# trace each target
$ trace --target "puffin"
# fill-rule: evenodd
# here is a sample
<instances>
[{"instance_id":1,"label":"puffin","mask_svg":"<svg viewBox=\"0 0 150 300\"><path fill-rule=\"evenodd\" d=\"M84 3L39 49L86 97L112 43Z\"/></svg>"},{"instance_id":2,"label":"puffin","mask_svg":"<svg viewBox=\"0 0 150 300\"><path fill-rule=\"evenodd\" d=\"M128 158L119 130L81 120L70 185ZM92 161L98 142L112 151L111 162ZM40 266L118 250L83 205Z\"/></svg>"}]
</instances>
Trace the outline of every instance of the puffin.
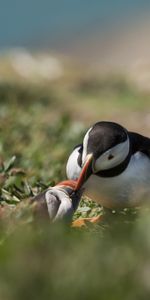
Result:
<instances>
[{"instance_id":1,"label":"puffin","mask_svg":"<svg viewBox=\"0 0 150 300\"><path fill-rule=\"evenodd\" d=\"M73 215L77 208L79 204L82 194L82 189L80 189L78 183L77 185L77 181L70 180L66 180L59 183L53 187L50 187L46 189L46 190L35 196L30 200L30 204L31 204L33 210L33 214L35 218L48 219L52 222L54 222L60 220L65 220L70 222L72 219Z\"/></svg>"},{"instance_id":2,"label":"puffin","mask_svg":"<svg viewBox=\"0 0 150 300\"><path fill-rule=\"evenodd\" d=\"M26 201L22 201L13 209L8 206L0 205L0 222L11 216L12 222L14 217L15 219L17 213L17 220L18 218L18 211L21 218L22 216L22 211L24 217L24 212L29 212L32 216L32 220L37 222L42 221L50 221L50 223L61 221L65 221L68 225L68 223L73 227L80 227L86 225L79 220L71 221L74 213L78 207L80 201L82 196L83 190L82 184L84 181L84 174L81 173L78 180L67 180L57 183L54 187L49 187L44 191L31 198ZM23 221L24 224L24 218Z\"/></svg>"},{"instance_id":3,"label":"puffin","mask_svg":"<svg viewBox=\"0 0 150 300\"><path fill-rule=\"evenodd\" d=\"M60 220L65 220L71 222L74 213L77 209L83 193L84 188L83 187L84 182L84 178L86 171L89 167L90 161L88 162L80 173L78 179L74 180L67 180L60 182L53 187L48 188L44 191L30 199L30 204L32 207L33 215L37 218L48 219L52 222L54 222ZM73 222L73 227L80 227L80 220L79 223L75 221L75 225Z\"/></svg>"},{"instance_id":4,"label":"puffin","mask_svg":"<svg viewBox=\"0 0 150 300\"><path fill-rule=\"evenodd\" d=\"M118 123L106 121L99 121L92 126L85 134L82 144L77 145L73 150L68 159L66 167L66 171L68 179L73 180L77 180L82 172L82 183L86 195L102 206L109 209L121 209L131 207L135 207L150 203L150 138L135 132L129 131Z\"/></svg>"}]
</instances>

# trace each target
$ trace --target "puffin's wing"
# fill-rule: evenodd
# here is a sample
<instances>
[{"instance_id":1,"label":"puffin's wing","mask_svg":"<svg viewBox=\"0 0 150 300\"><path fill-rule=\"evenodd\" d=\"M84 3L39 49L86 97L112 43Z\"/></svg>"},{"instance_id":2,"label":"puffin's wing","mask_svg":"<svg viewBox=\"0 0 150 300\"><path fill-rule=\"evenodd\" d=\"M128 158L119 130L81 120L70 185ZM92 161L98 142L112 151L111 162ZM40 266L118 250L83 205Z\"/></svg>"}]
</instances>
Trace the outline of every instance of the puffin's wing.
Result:
<instances>
[{"instance_id":1,"label":"puffin's wing","mask_svg":"<svg viewBox=\"0 0 150 300\"><path fill-rule=\"evenodd\" d=\"M137 133L131 132L129 132L129 136L131 144L131 149L132 153L138 152L138 151L142 152L148 156L150 159L150 138L144 136Z\"/></svg>"},{"instance_id":2,"label":"puffin's wing","mask_svg":"<svg viewBox=\"0 0 150 300\"><path fill-rule=\"evenodd\" d=\"M72 152L69 157L67 163L66 168L66 172L68 179L70 179L74 180L78 179L80 173L82 168L81 166L82 164L82 147L83 149L82 143L81 145L77 145Z\"/></svg>"}]
</instances>

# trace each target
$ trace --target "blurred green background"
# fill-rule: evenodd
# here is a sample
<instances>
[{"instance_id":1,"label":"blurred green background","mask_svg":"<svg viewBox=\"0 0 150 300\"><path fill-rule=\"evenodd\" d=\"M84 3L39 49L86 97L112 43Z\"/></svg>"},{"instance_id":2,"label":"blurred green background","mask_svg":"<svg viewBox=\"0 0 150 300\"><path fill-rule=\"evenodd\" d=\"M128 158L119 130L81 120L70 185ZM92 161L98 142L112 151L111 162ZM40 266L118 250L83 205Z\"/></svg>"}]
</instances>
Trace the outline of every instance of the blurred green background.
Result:
<instances>
[{"instance_id":1,"label":"blurred green background","mask_svg":"<svg viewBox=\"0 0 150 300\"><path fill-rule=\"evenodd\" d=\"M30 209L26 204L28 199L46 188L66 178L65 167L67 159L74 146L80 143L87 129L98 120L110 120L118 122L129 129L149 136L150 124L150 32L149 26L150 6L147 1L88 1L25 1L15 1L1 1L0 20L0 175L0 300L33 299L108 299L144 300L150 298L150 216L149 209L127 209L118 212L105 210L84 196L74 218L104 215L104 220L98 225L93 225L80 229L74 229L63 223L53 225L43 221L34 223Z\"/></svg>"}]
</instances>

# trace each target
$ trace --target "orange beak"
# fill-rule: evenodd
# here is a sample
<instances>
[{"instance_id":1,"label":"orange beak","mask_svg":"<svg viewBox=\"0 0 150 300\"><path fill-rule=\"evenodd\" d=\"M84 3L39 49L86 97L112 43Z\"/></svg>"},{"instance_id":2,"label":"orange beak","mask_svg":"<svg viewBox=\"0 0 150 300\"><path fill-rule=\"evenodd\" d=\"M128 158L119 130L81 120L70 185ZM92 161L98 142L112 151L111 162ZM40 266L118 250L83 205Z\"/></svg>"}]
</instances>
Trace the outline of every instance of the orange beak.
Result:
<instances>
[{"instance_id":1,"label":"orange beak","mask_svg":"<svg viewBox=\"0 0 150 300\"><path fill-rule=\"evenodd\" d=\"M83 185L89 177L90 176L92 172L91 171L92 168L93 154L88 154L86 160L86 161L83 167L79 177L77 181L76 190L79 190Z\"/></svg>"},{"instance_id":2,"label":"orange beak","mask_svg":"<svg viewBox=\"0 0 150 300\"><path fill-rule=\"evenodd\" d=\"M92 154L88 154L90 155L87 155L87 158L85 163L80 174L79 178L76 180L69 180L63 181L57 184L56 186L66 186L70 187L75 191L81 190L80 189L91 174L91 168L93 159L93 155Z\"/></svg>"},{"instance_id":3,"label":"orange beak","mask_svg":"<svg viewBox=\"0 0 150 300\"><path fill-rule=\"evenodd\" d=\"M70 187L75 191L76 190L77 182L78 181L72 180L67 180L60 182L57 184L55 185L57 186L63 186Z\"/></svg>"}]
</instances>

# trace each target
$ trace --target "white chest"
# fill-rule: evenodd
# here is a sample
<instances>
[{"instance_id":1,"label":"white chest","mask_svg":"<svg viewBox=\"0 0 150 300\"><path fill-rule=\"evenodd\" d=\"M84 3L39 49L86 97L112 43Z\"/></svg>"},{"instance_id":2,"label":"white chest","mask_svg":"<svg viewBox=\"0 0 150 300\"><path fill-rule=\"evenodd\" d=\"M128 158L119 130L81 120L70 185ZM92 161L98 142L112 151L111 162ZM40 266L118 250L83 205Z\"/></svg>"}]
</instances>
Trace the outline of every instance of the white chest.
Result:
<instances>
[{"instance_id":1,"label":"white chest","mask_svg":"<svg viewBox=\"0 0 150 300\"><path fill-rule=\"evenodd\" d=\"M91 176L85 185L86 190L85 194L92 198L94 200L99 203L105 207L113 208L118 207L130 207L142 204L142 202L148 201L148 197L150 202L150 160L147 156L140 152L138 152L132 157L128 166L124 172L117 176L108 178L105 178L94 175Z\"/></svg>"}]
</instances>

